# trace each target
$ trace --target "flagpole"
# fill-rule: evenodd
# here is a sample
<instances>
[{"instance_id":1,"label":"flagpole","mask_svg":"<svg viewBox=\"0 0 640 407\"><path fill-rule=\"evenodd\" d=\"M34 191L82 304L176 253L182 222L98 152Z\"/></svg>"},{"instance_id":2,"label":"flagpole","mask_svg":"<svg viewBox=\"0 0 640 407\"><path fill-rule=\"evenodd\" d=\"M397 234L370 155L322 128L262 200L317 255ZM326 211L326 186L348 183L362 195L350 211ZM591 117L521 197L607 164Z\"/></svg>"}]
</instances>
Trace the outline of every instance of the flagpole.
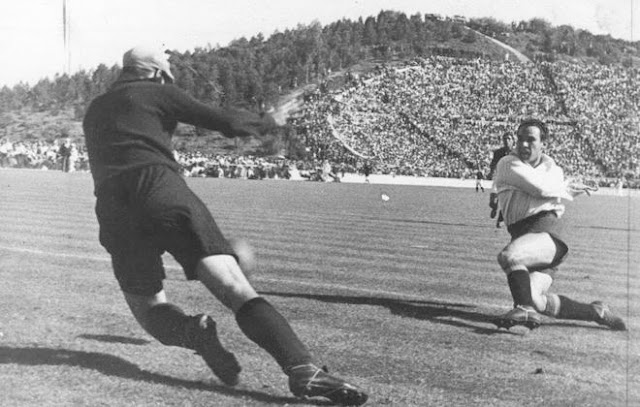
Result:
<instances>
[{"instance_id":1,"label":"flagpole","mask_svg":"<svg viewBox=\"0 0 640 407\"><path fill-rule=\"evenodd\" d=\"M63 18L63 33L64 55L64 73L70 76L71 66L70 40L70 19L68 13L67 0L63 0L62 6Z\"/></svg>"}]
</instances>

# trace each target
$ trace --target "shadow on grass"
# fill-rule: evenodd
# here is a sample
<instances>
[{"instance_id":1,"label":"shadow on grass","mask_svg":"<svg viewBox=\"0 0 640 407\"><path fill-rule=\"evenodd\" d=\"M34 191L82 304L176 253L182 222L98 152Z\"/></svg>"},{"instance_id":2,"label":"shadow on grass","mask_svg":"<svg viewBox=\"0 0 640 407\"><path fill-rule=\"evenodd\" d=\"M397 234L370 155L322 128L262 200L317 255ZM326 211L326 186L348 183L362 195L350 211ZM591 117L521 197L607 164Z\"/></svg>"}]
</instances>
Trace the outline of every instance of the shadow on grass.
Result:
<instances>
[{"instance_id":1,"label":"shadow on grass","mask_svg":"<svg viewBox=\"0 0 640 407\"><path fill-rule=\"evenodd\" d=\"M374 297L314 294L296 293L264 291L259 294L293 298L302 298L332 303L381 306L387 308L394 315L422 320L427 320L435 323L467 328L472 328L475 333L487 335L502 334L511 332L498 329L494 327L488 328L477 326L478 323L492 324L496 316L474 311L475 306L457 303L448 303L432 301L408 300Z\"/></svg>"},{"instance_id":2,"label":"shadow on grass","mask_svg":"<svg viewBox=\"0 0 640 407\"><path fill-rule=\"evenodd\" d=\"M279 397L256 391L228 387L223 385L209 384L198 381L192 381L180 379L160 374L144 371L134 364L123 359L109 354L73 350L33 347L12 347L0 346L0 364L17 364L29 366L48 365L63 365L95 370L103 374L128 380L132 380L196 390L212 391L218 393L240 398L249 398L259 402L285 404L310 404L309 401L304 401L291 397ZM311 404L318 405L329 405L323 401L312 401Z\"/></svg>"},{"instance_id":3,"label":"shadow on grass","mask_svg":"<svg viewBox=\"0 0 640 407\"><path fill-rule=\"evenodd\" d=\"M555 320L549 319L541 326L547 327L570 328L574 329L577 328L590 329L611 331L611 329L605 326L596 324L595 322L587 321L560 320L556 322L549 322L552 321L557 321ZM620 332L625 332L624 330Z\"/></svg>"},{"instance_id":4,"label":"shadow on grass","mask_svg":"<svg viewBox=\"0 0 640 407\"><path fill-rule=\"evenodd\" d=\"M151 343L148 340L128 337L113 335L84 334L78 336L78 338L93 340L102 342L111 343L116 343L136 345L145 345Z\"/></svg>"}]
</instances>

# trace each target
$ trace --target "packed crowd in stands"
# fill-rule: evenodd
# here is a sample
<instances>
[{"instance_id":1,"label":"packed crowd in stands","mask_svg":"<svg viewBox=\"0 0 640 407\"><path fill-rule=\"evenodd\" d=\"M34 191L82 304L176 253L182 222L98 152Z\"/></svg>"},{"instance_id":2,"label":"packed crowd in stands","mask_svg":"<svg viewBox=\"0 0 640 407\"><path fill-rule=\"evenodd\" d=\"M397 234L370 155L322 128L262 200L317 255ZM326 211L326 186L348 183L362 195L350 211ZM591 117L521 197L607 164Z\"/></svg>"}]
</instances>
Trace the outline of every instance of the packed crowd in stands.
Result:
<instances>
[{"instance_id":1,"label":"packed crowd in stands","mask_svg":"<svg viewBox=\"0 0 640 407\"><path fill-rule=\"evenodd\" d=\"M401 175L458 178L474 178L479 169L487 174L492 150L501 146L501 134L513 130L523 117L539 117L549 124L551 136L546 149L570 176L597 180L604 187L622 182L629 187L640 188L640 93L638 68L553 62L526 64L510 61L497 61L433 56L396 69L382 68L363 76L349 74L345 85L334 91L324 86L306 96L302 111L289 123L310 154L303 160L289 160L282 156L266 157L204 154L199 152L176 152L176 160L182 164L185 176L260 179L266 178L336 180L335 174L361 172ZM52 141L11 142L7 138L0 140L0 166L24 166L72 171L89 169L84 148L65 139Z\"/></svg>"},{"instance_id":2,"label":"packed crowd in stands","mask_svg":"<svg viewBox=\"0 0 640 407\"><path fill-rule=\"evenodd\" d=\"M204 154L200 152L188 152L174 151L174 156L183 168L183 175L187 177L202 177L225 178L252 179L260 180L265 179L275 179L298 180L306 179L314 181L339 181L348 172L355 172L355 168L344 164L332 163L326 160L291 160L283 156L261 157L246 155L234 155Z\"/></svg>"},{"instance_id":3,"label":"packed crowd in stands","mask_svg":"<svg viewBox=\"0 0 640 407\"><path fill-rule=\"evenodd\" d=\"M219 155L202 153L198 151L188 152L175 150L174 155L177 162L181 164L184 177L193 177L236 178L243 179L307 179L325 181L328 173L342 171L343 176L348 166L342 166L332 165L325 161L315 160L288 160L284 156L266 157L235 155ZM58 170L68 172L89 171L89 160L84 146L73 142L69 139L55 140L51 142L39 141L28 142L22 141L12 142L7 138L2 138L0 142L0 167L25 168L47 170Z\"/></svg>"},{"instance_id":4,"label":"packed crowd in stands","mask_svg":"<svg viewBox=\"0 0 640 407\"><path fill-rule=\"evenodd\" d=\"M71 141L69 138L60 139L56 139L50 142L42 140L28 141L20 141L12 142L7 136L0 140L0 167L8 167L61 170L67 172L72 172L78 170L88 170L88 158L84 146Z\"/></svg>"},{"instance_id":5,"label":"packed crowd in stands","mask_svg":"<svg viewBox=\"0 0 640 407\"><path fill-rule=\"evenodd\" d=\"M551 67L559 93L563 99L569 113L573 119L577 121L576 134L584 146L585 153L603 168L605 176L625 176L637 179L640 178L640 90L639 83L640 75L637 68L630 69L619 66L579 65L564 63L554 63Z\"/></svg>"},{"instance_id":6,"label":"packed crowd in stands","mask_svg":"<svg viewBox=\"0 0 640 407\"><path fill-rule=\"evenodd\" d=\"M546 149L570 176L597 180L603 185L615 184L621 178L627 186L640 187L640 125L639 69L633 68L544 62L536 65L508 61L468 60L434 56L401 69L386 70L337 92L315 93L310 99L302 116L293 124L318 157L340 161L346 154L372 163L375 171L444 177L473 178L478 168L486 173L493 149L500 147L502 134L515 128L520 120L527 117L541 118L549 124L551 137Z\"/></svg>"},{"instance_id":7,"label":"packed crowd in stands","mask_svg":"<svg viewBox=\"0 0 640 407\"><path fill-rule=\"evenodd\" d=\"M181 165L183 169L183 174L188 177L238 178L243 179L290 179L292 175L291 163L283 157L275 157L267 158L251 156L237 156L205 154L198 151L192 152L187 152L175 151L174 155L176 159Z\"/></svg>"}]
</instances>

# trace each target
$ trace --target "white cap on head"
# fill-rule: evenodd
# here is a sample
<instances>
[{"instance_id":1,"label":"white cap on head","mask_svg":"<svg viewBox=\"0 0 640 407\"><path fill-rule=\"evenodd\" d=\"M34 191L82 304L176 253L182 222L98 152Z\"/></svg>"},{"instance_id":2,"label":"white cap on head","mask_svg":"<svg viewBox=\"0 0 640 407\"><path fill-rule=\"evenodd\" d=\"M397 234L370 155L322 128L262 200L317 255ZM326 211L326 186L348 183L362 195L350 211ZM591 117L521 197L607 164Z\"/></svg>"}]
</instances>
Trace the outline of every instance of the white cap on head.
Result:
<instances>
[{"instance_id":1,"label":"white cap on head","mask_svg":"<svg viewBox=\"0 0 640 407\"><path fill-rule=\"evenodd\" d=\"M137 46L124 53L123 57L123 67L131 67L149 70L154 70L156 69L162 72L167 80L172 83L174 82L174 77L170 70L169 55L161 48L157 48L146 46Z\"/></svg>"}]
</instances>

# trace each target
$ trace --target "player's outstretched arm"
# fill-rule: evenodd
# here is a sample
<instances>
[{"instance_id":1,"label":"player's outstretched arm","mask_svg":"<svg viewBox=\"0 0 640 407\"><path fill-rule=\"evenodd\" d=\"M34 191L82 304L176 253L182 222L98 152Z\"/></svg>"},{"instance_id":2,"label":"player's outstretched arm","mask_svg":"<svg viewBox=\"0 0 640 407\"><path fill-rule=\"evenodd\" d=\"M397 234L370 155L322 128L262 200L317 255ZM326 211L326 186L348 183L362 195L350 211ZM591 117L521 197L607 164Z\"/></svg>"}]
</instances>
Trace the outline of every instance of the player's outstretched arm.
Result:
<instances>
[{"instance_id":1,"label":"player's outstretched arm","mask_svg":"<svg viewBox=\"0 0 640 407\"><path fill-rule=\"evenodd\" d=\"M233 107L210 106L197 100L180 89L174 86L167 86L163 88L164 93L163 108L173 116L176 121L221 132L227 138L240 137L259 137L273 130L276 126L276 122L271 115L264 113L257 113L244 109Z\"/></svg>"}]
</instances>

